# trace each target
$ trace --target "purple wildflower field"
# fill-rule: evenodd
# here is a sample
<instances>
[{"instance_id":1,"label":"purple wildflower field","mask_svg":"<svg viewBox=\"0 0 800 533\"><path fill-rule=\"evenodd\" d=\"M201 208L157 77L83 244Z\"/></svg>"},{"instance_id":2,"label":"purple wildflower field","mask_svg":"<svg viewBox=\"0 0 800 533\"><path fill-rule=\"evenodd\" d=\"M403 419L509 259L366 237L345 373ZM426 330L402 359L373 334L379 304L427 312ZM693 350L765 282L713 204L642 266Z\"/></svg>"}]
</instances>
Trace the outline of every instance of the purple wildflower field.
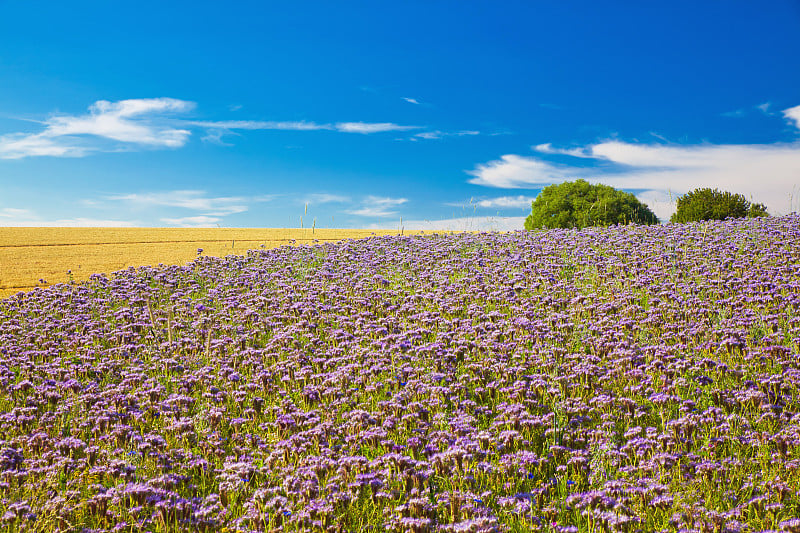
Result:
<instances>
[{"instance_id":1,"label":"purple wildflower field","mask_svg":"<svg viewBox=\"0 0 800 533\"><path fill-rule=\"evenodd\" d=\"M0 300L0 513L6 531L404 531L413 532L544 531L800 531L800 216L689 224L530 232L397 236L263 250L221 259L200 256L190 265L133 268L78 284L61 284Z\"/></svg>"}]
</instances>

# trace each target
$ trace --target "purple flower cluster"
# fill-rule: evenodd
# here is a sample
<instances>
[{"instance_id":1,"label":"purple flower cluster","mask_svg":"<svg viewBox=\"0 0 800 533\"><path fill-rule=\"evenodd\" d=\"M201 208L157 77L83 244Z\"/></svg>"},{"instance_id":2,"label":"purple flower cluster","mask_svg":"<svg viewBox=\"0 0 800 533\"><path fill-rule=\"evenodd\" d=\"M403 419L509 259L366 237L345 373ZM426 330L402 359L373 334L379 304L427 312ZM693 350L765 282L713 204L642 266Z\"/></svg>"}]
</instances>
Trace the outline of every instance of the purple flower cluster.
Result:
<instances>
[{"instance_id":1,"label":"purple flower cluster","mask_svg":"<svg viewBox=\"0 0 800 533\"><path fill-rule=\"evenodd\" d=\"M219 259L200 255L190 265L131 268L84 283L41 288L0 301L0 515L6 529L20 531L395 531L424 532L559 531L800 531L800 217L791 216L698 224L527 232L381 237L312 246L288 246Z\"/></svg>"}]
</instances>

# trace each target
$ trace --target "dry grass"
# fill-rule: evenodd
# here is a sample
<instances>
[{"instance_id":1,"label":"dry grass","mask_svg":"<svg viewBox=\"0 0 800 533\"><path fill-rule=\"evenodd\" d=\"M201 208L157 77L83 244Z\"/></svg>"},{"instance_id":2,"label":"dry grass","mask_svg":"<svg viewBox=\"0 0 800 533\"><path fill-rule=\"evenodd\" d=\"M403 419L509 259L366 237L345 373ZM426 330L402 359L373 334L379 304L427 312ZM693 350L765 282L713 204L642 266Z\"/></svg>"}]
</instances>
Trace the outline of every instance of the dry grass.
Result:
<instances>
[{"instance_id":1,"label":"dry grass","mask_svg":"<svg viewBox=\"0 0 800 533\"><path fill-rule=\"evenodd\" d=\"M323 242L399 233L394 230L290 229L237 229L231 228L209 229L157 228L0 228L0 297L7 297L19 291L41 286L40 278L51 284L70 281L70 272L73 280L80 281L95 273L109 273L132 266L167 264L184 264L196 258L198 248L204 249L203 255L220 256L245 253L247 249L269 248L292 244L309 244L316 240Z\"/></svg>"}]
</instances>

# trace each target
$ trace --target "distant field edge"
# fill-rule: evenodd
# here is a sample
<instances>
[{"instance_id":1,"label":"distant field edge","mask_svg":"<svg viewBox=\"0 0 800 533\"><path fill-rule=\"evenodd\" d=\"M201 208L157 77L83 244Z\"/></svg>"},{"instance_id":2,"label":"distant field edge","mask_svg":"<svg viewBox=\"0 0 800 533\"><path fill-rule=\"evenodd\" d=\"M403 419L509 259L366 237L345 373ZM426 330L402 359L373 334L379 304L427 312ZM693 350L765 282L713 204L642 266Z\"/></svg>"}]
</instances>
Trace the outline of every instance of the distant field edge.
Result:
<instances>
[{"instance_id":1,"label":"distant field edge","mask_svg":"<svg viewBox=\"0 0 800 533\"><path fill-rule=\"evenodd\" d=\"M226 239L205 239L201 241L195 239L187 240L159 240L125 241L94 242L76 243L52 243L30 244L0 244L0 248L20 248L43 247L76 246L95 246L108 245L131 244L159 244L182 243L210 242L215 243L226 243L232 240L228 238ZM269 242L291 242L295 241L322 242L337 242L343 239L335 238L329 238L304 237L298 238L269 239ZM235 239L241 243L260 243L265 242L263 239Z\"/></svg>"},{"instance_id":2,"label":"distant field edge","mask_svg":"<svg viewBox=\"0 0 800 533\"><path fill-rule=\"evenodd\" d=\"M377 230L369 229L295 228L200 228L26 227L0 227L0 299L16 294L71 281L85 281L93 274L110 274L127 268L158 265L183 265L195 259L201 249L204 256L224 257L230 255L244 255L248 250L271 249L286 245L324 244L371 237L409 235L437 232L406 231L402 228Z\"/></svg>"},{"instance_id":3,"label":"distant field edge","mask_svg":"<svg viewBox=\"0 0 800 533\"><path fill-rule=\"evenodd\" d=\"M410 231L406 232L402 228L382 230L362 229L308 228L153 228L145 227L131 228L88 227L84 228L66 227L0 227L0 247L42 245L139 243L204 241L206 242L235 240L250 241L276 241L298 239L336 240L403 233L411 234L419 232Z\"/></svg>"}]
</instances>

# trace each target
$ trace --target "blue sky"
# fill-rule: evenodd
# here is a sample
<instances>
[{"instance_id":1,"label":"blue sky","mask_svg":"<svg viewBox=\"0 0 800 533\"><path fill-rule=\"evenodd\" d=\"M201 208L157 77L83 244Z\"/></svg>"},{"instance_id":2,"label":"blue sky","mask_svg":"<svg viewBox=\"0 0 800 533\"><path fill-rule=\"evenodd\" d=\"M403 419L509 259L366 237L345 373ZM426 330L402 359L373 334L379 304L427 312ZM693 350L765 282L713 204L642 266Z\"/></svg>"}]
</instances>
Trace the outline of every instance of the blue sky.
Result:
<instances>
[{"instance_id":1,"label":"blue sky","mask_svg":"<svg viewBox=\"0 0 800 533\"><path fill-rule=\"evenodd\" d=\"M316 223L317 227L400 227L429 229L519 229L534 197L544 186L578 178L605 183L635 193L665 219L672 211L674 197L696 187L715 187L741 193L780 214L800 209L800 4L794 1L622 2L347 2L40 2L0 0L0 225L295 227Z\"/></svg>"}]
</instances>

